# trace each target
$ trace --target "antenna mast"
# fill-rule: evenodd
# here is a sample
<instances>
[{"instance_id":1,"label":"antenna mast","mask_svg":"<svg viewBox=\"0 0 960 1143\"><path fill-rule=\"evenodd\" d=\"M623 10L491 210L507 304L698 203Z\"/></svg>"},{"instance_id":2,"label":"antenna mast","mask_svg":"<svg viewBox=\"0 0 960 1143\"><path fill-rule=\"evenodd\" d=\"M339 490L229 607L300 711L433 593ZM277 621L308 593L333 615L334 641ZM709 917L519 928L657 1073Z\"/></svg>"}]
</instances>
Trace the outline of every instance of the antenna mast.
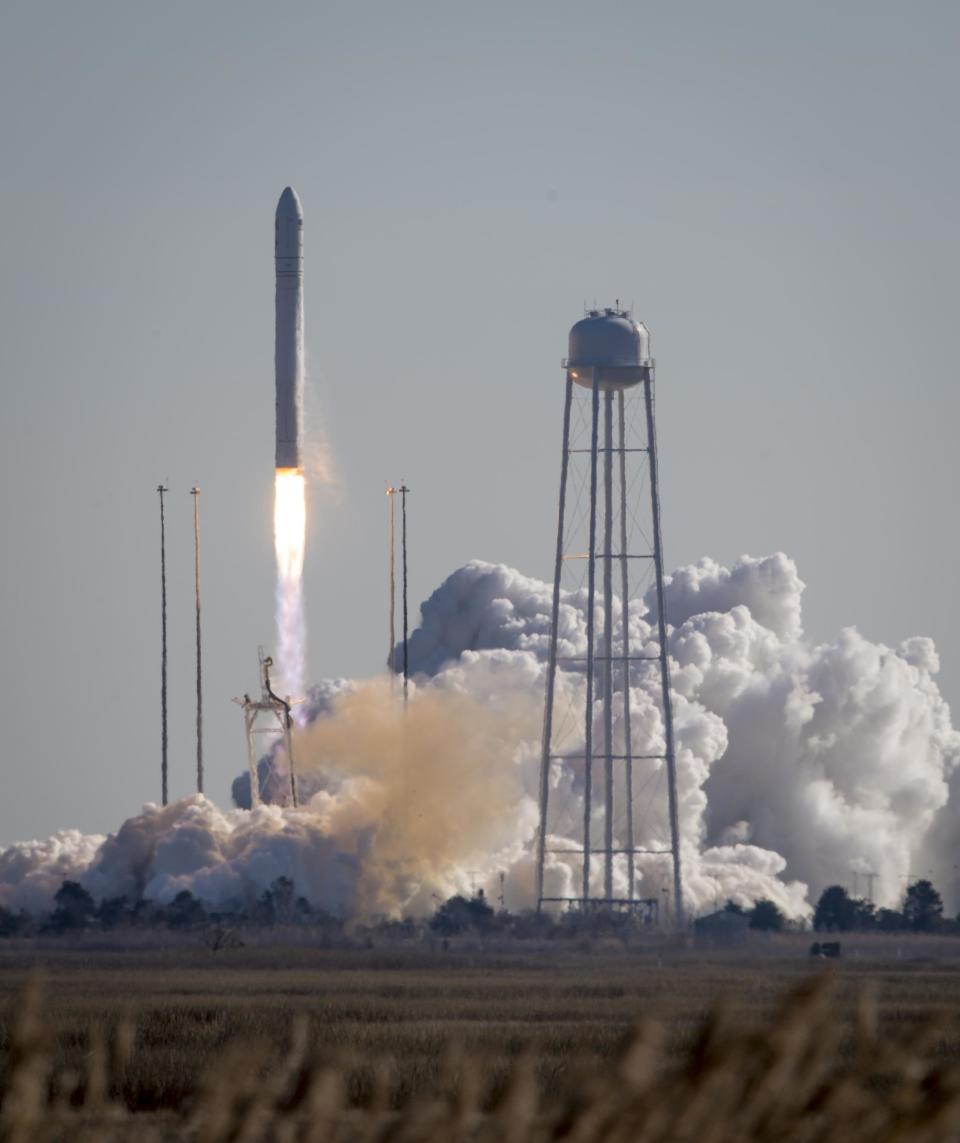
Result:
<instances>
[{"instance_id":1,"label":"antenna mast","mask_svg":"<svg viewBox=\"0 0 960 1143\"><path fill-rule=\"evenodd\" d=\"M395 498L398 489L390 485L386 490L389 504L388 578L389 584L389 640L387 664L393 686L395 679L396 615L396 543L395 539L396 525Z\"/></svg>"},{"instance_id":2,"label":"antenna mast","mask_svg":"<svg viewBox=\"0 0 960 1143\"><path fill-rule=\"evenodd\" d=\"M407 553L407 523L406 500L409 489L403 480L399 491L401 495L402 515L402 611L403 637L403 691L404 703L408 701L409 667L408 662L408 576Z\"/></svg>"},{"instance_id":3,"label":"antenna mast","mask_svg":"<svg viewBox=\"0 0 960 1143\"><path fill-rule=\"evenodd\" d=\"M157 486L159 497L160 521L161 610L161 797L163 807L168 805L168 722L167 699L167 610L166 587L165 546L165 517L164 494L170 489L162 483Z\"/></svg>"},{"instance_id":4,"label":"antenna mast","mask_svg":"<svg viewBox=\"0 0 960 1143\"><path fill-rule=\"evenodd\" d=\"M202 700L202 666L201 633L200 570L200 560L199 487L196 483L191 490L193 501L195 552L195 626L196 648L196 752L197 774L197 792L202 794L204 782L203 765Z\"/></svg>"}]
</instances>

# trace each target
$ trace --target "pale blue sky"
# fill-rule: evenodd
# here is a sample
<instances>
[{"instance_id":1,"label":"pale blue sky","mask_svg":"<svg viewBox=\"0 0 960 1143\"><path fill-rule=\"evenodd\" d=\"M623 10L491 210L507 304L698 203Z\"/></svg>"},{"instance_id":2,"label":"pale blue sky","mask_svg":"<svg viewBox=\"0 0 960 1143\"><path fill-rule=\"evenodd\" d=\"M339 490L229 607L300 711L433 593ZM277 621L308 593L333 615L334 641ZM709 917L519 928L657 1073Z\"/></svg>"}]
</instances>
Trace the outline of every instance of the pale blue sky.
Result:
<instances>
[{"instance_id":1,"label":"pale blue sky","mask_svg":"<svg viewBox=\"0 0 960 1143\"><path fill-rule=\"evenodd\" d=\"M203 487L208 791L222 803L244 760L240 715L229 698L256 685L256 644L272 642L272 213L284 184L296 185L306 210L306 297L310 424L330 440L337 488L311 497L307 586L311 675L375 673L385 658L385 483L404 475L411 486L411 590L418 601L458 564L479 556L547 577L552 565L565 334L586 301L628 300L653 331L668 563L787 550L807 582L806 629L819 640L849 623L888 643L916 633L937 638L948 699L960 689L960 622L955 604L956 358L959 8L953 3L465 3L5 2L0 9L0 367L3 389L0 501L5 536L0 623L5 796L0 803L0 842L73 826L106 831L159 792L157 481L170 477L171 791L189 792L193 768L191 483Z\"/></svg>"}]
</instances>

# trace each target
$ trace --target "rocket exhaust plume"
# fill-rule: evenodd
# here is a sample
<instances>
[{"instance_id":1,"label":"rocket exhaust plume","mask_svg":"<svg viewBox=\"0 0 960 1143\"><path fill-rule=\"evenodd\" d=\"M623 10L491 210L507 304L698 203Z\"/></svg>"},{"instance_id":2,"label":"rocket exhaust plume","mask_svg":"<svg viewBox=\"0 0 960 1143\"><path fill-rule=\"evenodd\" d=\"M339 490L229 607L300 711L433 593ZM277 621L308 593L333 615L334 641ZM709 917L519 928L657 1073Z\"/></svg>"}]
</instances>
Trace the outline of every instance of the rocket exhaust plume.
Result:
<instances>
[{"instance_id":1,"label":"rocket exhaust plume","mask_svg":"<svg viewBox=\"0 0 960 1143\"><path fill-rule=\"evenodd\" d=\"M305 489L303 472L297 469L277 469L275 479L274 536L277 571L276 605L277 659L283 686L289 694L298 696L303 693L305 661L305 628L302 583L305 542Z\"/></svg>"},{"instance_id":2,"label":"rocket exhaust plume","mask_svg":"<svg viewBox=\"0 0 960 1143\"><path fill-rule=\"evenodd\" d=\"M278 202L275 218L276 307L275 314L276 453L274 533L277 574L276 622L277 630L277 662L283 688L291 695L303 694L305 660L305 628L302 585L305 545L305 485L302 461L302 414L304 371L303 272L303 210L294 188L286 187Z\"/></svg>"}]
</instances>

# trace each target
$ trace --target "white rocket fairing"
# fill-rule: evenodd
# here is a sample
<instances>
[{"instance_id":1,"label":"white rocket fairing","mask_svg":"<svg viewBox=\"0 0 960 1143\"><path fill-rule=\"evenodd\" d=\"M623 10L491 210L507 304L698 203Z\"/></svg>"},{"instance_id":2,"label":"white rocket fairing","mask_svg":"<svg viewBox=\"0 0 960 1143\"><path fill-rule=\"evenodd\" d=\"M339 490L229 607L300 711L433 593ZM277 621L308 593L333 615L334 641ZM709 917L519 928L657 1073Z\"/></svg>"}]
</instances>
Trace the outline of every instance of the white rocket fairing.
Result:
<instances>
[{"instance_id":1,"label":"white rocket fairing","mask_svg":"<svg viewBox=\"0 0 960 1143\"><path fill-rule=\"evenodd\" d=\"M275 266L276 272L275 347L276 425L276 469L302 469L302 435L301 420L303 396L304 361L303 282L303 211L297 192L289 186L284 189L277 206L275 220Z\"/></svg>"}]
</instances>

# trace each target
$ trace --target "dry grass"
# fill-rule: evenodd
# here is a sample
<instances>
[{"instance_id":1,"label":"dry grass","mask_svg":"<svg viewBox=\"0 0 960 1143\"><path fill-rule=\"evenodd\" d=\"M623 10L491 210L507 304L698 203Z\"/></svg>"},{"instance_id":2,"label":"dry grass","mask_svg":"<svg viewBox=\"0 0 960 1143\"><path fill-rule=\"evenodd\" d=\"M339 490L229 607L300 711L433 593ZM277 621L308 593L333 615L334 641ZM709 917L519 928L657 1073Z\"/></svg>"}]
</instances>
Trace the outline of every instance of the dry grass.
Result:
<instances>
[{"instance_id":1,"label":"dry grass","mask_svg":"<svg viewBox=\"0 0 960 1143\"><path fill-rule=\"evenodd\" d=\"M70 950L46 955L44 996L35 984L22 994L27 966L21 958L0 958L0 993L7 1011L0 1033L0 1141L112 1139L279 1140L545 1140L848 1141L960 1139L960 973L954 963L849 964L810 979L810 964L800 956L759 960L644 957L436 957L402 954L319 953L309 950L246 950L226 960L196 951L127 954Z\"/></svg>"}]
</instances>

